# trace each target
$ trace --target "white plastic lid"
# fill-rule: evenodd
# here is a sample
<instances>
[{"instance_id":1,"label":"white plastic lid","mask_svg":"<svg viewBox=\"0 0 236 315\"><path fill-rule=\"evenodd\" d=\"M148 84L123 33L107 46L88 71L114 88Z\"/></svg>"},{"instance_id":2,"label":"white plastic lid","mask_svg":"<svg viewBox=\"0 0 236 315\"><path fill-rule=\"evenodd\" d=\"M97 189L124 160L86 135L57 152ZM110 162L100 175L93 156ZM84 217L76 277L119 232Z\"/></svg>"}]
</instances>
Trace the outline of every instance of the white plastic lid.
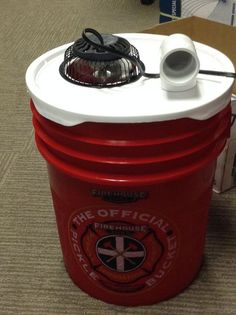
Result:
<instances>
[{"instance_id":1,"label":"white plastic lid","mask_svg":"<svg viewBox=\"0 0 236 315\"><path fill-rule=\"evenodd\" d=\"M26 83L30 94L37 109L41 115L53 121L66 126L73 126L83 122L99 122L126 123L162 121L183 118L191 118L201 120L207 119L223 109L230 102L233 82L232 78L199 74L197 78L197 83L194 88L181 92L170 92L162 89L160 79L150 79L142 77L138 81L118 87L104 88L85 87L68 82L61 77L58 69L64 58L64 52L71 43L51 50L36 59L28 68L26 74ZM160 73L160 46L165 36L139 33L141 34L118 34L125 38L138 49L140 56L146 67L146 72ZM230 59L220 52L208 46L194 42L200 62L200 69L234 72L234 67Z\"/></svg>"}]
</instances>

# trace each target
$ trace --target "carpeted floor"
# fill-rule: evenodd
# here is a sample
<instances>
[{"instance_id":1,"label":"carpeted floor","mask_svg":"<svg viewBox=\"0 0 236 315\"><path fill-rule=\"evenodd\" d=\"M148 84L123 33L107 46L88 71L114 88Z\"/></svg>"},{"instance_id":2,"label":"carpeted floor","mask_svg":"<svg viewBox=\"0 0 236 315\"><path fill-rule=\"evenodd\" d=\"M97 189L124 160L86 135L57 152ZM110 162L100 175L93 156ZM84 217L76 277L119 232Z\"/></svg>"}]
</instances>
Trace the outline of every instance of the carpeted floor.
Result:
<instances>
[{"instance_id":1,"label":"carpeted floor","mask_svg":"<svg viewBox=\"0 0 236 315\"><path fill-rule=\"evenodd\" d=\"M119 307L109 305L89 297L74 285L65 272L56 229L45 164L35 148L29 106L29 97L26 91L24 77L27 66L38 56L48 50L67 42L77 39L84 27L94 27L101 31L116 32L136 32L150 27L158 22L158 1L150 6L142 6L138 0L93 0L49 0L0 0L0 67L1 71L0 98L0 297L0 315L85 315L164 314L168 315L189 314L236 314L236 251L235 247L236 227L236 188L219 196L214 195L211 205L204 263L200 274L191 286L178 296L170 300L153 306L133 308Z\"/></svg>"}]
</instances>

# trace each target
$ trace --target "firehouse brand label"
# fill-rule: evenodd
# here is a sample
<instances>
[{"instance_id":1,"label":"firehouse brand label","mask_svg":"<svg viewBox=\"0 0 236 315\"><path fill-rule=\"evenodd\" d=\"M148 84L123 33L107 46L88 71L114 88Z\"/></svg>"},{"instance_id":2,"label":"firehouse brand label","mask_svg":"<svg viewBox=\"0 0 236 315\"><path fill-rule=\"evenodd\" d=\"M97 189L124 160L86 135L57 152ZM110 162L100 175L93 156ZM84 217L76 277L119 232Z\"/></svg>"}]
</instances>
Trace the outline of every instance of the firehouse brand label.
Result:
<instances>
[{"instance_id":1,"label":"firehouse brand label","mask_svg":"<svg viewBox=\"0 0 236 315\"><path fill-rule=\"evenodd\" d=\"M141 199L145 199L148 197L148 193L146 192L137 192L117 191L110 191L93 189L91 191L92 196L101 198L106 201L108 201L114 203L126 203L135 202Z\"/></svg>"},{"instance_id":2,"label":"firehouse brand label","mask_svg":"<svg viewBox=\"0 0 236 315\"><path fill-rule=\"evenodd\" d=\"M96 285L114 291L131 293L150 288L158 284L167 274L171 269L174 263L178 248L177 243L177 236L174 228L164 218L152 215L146 212L123 209L87 208L74 213L70 219L69 226L69 231L71 246L77 262L83 270Z\"/></svg>"}]
</instances>

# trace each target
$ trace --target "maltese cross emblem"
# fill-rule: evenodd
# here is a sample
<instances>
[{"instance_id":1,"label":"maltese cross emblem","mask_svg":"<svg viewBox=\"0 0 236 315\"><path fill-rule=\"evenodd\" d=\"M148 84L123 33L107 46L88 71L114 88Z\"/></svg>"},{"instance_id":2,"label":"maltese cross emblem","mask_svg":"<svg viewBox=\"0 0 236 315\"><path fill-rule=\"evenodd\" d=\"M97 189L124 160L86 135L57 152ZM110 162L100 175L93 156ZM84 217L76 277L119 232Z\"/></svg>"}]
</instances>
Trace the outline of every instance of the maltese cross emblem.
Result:
<instances>
[{"instance_id":1,"label":"maltese cross emblem","mask_svg":"<svg viewBox=\"0 0 236 315\"><path fill-rule=\"evenodd\" d=\"M146 254L145 248L141 242L135 239L128 236L110 235L111 236L106 236L98 240L96 248L97 255L101 262L107 267L115 271L120 272L128 272L134 270L140 266L143 262L145 258Z\"/></svg>"}]
</instances>

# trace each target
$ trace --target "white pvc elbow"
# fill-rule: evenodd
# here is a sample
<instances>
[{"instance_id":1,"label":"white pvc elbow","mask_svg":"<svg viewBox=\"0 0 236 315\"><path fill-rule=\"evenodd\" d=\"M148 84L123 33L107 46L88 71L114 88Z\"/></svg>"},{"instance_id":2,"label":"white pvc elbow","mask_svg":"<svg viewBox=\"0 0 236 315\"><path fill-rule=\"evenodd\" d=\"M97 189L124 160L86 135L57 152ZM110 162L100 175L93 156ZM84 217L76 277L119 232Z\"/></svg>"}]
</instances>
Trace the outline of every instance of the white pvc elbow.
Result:
<instances>
[{"instance_id":1,"label":"white pvc elbow","mask_svg":"<svg viewBox=\"0 0 236 315\"><path fill-rule=\"evenodd\" d=\"M192 40L187 36L183 34L174 34L167 37L162 43L160 48L161 52L160 75L161 81L161 85L164 90L171 91L184 91L193 88L196 84L196 78L199 71L200 64L194 44Z\"/></svg>"}]
</instances>

